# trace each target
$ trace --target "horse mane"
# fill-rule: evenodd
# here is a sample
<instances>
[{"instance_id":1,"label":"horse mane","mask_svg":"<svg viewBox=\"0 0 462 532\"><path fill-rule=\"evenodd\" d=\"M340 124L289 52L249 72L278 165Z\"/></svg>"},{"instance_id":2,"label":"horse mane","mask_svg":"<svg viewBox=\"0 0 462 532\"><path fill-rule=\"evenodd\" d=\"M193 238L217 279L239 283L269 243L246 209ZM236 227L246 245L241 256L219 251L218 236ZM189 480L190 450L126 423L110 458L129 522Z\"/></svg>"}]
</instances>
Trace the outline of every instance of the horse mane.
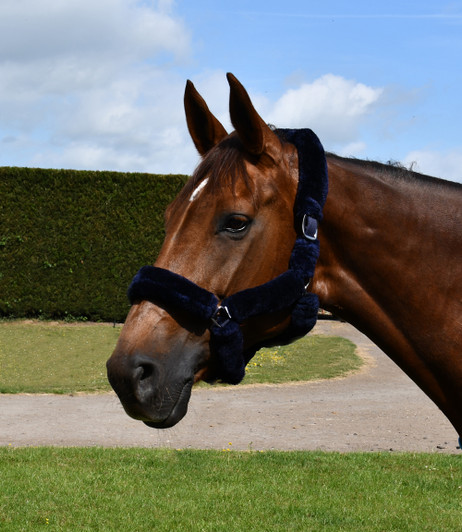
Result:
<instances>
[{"instance_id":1,"label":"horse mane","mask_svg":"<svg viewBox=\"0 0 462 532\"><path fill-rule=\"evenodd\" d=\"M374 174L382 176L390 176L390 177L419 185L436 186L442 188L448 187L462 191L462 184L455 182L442 179L415 172L411 169L406 168L402 163L394 161L390 161L386 164L374 161L358 159L353 157L351 158L342 157L332 153L325 153L328 158L356 166L368 171L372 171Z\"/></svg>"}]
</instances>

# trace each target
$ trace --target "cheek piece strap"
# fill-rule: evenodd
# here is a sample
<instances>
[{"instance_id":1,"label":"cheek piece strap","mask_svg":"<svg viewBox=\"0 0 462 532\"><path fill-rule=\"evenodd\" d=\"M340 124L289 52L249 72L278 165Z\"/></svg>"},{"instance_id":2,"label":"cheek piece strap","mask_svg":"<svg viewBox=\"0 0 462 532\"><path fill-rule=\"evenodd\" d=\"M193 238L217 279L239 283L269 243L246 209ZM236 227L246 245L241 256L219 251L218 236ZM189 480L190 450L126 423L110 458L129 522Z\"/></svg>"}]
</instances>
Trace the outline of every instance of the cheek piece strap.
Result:
<instances>
[{"instance_id":1,"label":"cheek piece strap","mask_svg":"<svg viewBox=\"0 0 462 532\"><path fill-rule=\"evenodd\" d=\"M144 266L138 271L128 289L128 297L131 304L145 300L150 301L172 314L192 315L195 322L210 330L210 347L216 369L212 379L232 384L240 383L245 374L245 366L258 350L266 345L281 345L289 343L307 334L315 326L319 305L318 296L306 290L313 276L319 253L319 242L317 238L318 223L322 218L322 210L327 196L328 186L327 166L324 150L317 136L309 129L279 129L274 132L284 141L294 144L298 150L299 166L299 181L294 207L294 218L297 236L290 258L288 270L272 280L256 287L240 291L226 298L220 302L215 295L182 276L165 269L152 266ZM287 310L291 314L290 324L280 335L245 349L241 325L251 318Z\"/></svg>"}]
</instances>

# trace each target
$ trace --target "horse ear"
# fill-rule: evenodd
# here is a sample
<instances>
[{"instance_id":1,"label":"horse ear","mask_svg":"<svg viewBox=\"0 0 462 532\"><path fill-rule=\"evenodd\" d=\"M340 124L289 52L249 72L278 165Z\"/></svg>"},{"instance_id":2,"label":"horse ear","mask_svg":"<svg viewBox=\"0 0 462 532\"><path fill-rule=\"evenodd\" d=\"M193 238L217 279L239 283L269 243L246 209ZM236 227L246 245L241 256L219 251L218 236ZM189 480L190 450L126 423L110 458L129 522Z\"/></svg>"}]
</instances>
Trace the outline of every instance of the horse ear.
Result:
<instances>
[{"instance_id":1,"label":"horse ear","mask_svg":"<svg viewBox=\"0 0 462 532\"><path fill-rule=\"evenodd\" d=\"M246 90L233 74L228 73L227 77L230 87L230 111L231 121L246 150L255 155L260 155L265 151L271 155L271 147L275 145L280 147L280 143L274 133L259 115L255 109Z\"/></svg>"},{"instance_id":2,"label":"horse ear","mask_svg":"<svg viewBox=\"0 0 462 532\"><path fill-rule=\"evenodd\" d=\"M210 111L204 100L195 88L192 82L188 80L186 85L184 97L184 104L188 129L194 143L200 155L204 155L221 140L227 136L227 132L219 121Z\"/></svg>"}]
</instances>

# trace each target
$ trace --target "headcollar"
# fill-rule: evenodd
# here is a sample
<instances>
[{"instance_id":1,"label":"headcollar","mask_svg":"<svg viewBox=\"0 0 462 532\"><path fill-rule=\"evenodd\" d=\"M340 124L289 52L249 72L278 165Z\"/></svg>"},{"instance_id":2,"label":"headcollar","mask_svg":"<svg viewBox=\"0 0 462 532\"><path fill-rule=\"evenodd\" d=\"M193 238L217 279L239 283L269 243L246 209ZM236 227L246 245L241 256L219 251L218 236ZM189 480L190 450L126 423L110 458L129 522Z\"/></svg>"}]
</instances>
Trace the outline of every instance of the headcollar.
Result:
<instances>
[{"instance_id":1,"label":"headcollar","mask_svg":"<svg viewBox=\"0 0 462 532\"><path fill-rule=\"evenodd\" d=\"M306 290L313 275L319 252L317 233L318 222L322 219L322 211L327 195L328 181L326 160L323 148L317 136L309 129L278 129L274 132L283 140L296 145L299 162L299 179L294 208L294 218L297 237L291 254L288 270L267 283L235 293L220 302L215 295L182 276L165 269L149 266L142 267L135 276L128 290L128 297L132 305L137 301L148 300L172 313L179 312L192 314L194 319L210 330L210 349L217 362L216 379L232 384L240 383L245 374L245 366L258 349L266 345L276 345L287 344L308 333L316 323L319 306L318 296ZM281 335L244 350L241 324L253 317L286 309L291 310L291 323Z\"/></svg>"}]
</instances>

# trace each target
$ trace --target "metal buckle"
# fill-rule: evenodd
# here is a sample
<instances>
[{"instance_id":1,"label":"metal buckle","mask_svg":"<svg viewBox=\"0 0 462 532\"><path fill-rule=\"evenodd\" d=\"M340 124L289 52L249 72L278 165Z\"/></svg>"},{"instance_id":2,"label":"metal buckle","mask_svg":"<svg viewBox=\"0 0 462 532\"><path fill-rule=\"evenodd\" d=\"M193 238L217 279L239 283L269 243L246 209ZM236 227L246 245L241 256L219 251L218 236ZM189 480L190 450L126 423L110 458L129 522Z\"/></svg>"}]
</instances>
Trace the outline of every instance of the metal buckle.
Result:
<instances>
[{"instance_id":1,"label":"metal buckle","mask_svg":"<svg viewBox=\"0 0 462 532\"><path fill-rule=\"evenodd\" d=\"M313 241L317 239L318 229L318 225L317 220L313 217L305 213L302 220L302 232L304 237L308 240Z\"/></svg>"},{"instance_id":2,"label":"metal buckle","mask_svg":"<svg viewBox=\"0 0 462 532\"><path fill-rule=\"evenodd\" d=\"M227 306L218 306L214 314L211 319L214 325L218 326L220 328L224 327L232 318L231 315ZM224 319L224 321L220 320Z\"/></svg>"}]
</instances>

